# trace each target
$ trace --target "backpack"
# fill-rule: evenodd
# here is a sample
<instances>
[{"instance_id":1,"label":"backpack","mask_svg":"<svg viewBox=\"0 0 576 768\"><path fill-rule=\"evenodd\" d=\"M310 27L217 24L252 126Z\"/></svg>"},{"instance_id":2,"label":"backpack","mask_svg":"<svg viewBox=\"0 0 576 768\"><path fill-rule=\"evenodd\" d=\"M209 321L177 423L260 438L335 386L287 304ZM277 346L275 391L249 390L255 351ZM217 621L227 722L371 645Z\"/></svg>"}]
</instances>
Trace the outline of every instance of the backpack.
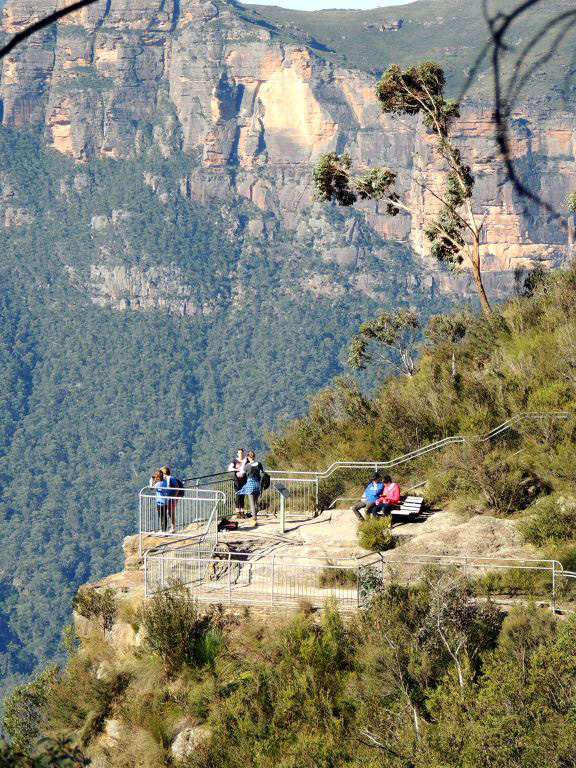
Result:
<instances>
[{"instance_id":1,"label":"backpack","mask_svg":"<svg viewBox=\"0 0 576 768\"><path fill-rule=\"evenodd\" d=\"M227 518L223 518L217 525L218 531L233 530L238 530L238 522L229 520Z\"/></svg>"},{"instance_id":2,"label":"backpack","mask_svg":"<svg viewBox=\"0 0 576 768\"><path fill-rule=\"evenodd\" d=\"M264 471L263 472L261 478L260 485L261 491L265 491L266 490L270 487L271 481L270 475Z\"/></svg>"},{"instance_id":3,"label":"backpack","mask_svg":"<svg viewBox=\"0 0 576 768\"><path fill-rule=\"evenodd\" d=\"M179 479L171 476L171 480L170 485L171 488L176 488L173 495L177 498L180 498L184 496L184 489L183 482Z\"/></svg>"}]
</instances>

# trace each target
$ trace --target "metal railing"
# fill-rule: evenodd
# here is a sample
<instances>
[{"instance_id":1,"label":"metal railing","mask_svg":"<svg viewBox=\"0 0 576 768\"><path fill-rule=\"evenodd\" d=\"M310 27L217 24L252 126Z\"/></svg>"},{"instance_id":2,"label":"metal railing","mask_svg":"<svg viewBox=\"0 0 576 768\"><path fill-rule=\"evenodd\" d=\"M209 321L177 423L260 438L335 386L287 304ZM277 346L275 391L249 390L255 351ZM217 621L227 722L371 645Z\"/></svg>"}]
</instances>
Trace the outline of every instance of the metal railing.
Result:
<instances>
[{"instance_id":1,"label":"metal railing","mask_svg":"<svg viewBox=\"0 0 576 768\"><path fill-rule=\"evenodd\" d=\"M379 582L396 581L407 584L420 580L427 569L443 568L460 570L464 576L493 577L485 584L488 592L507 588L506 579L512 582L512 587L519 590L539 589L554 602L558 595L560 585L566 587L570 581L576 579L576 574L564 570L561 562L550 559L528 559L506 558L460 555L404 555L400 552L374 553L358 557L360 572L359 583L373 582L376 576ZM522 574L523 580L515 578L517 574Z\"/></svg>"},{"instance_id":2,"label":"metal railing","mask_svg":"<svg viewBox=\"0 0 576 768\"><path fill-rule=\"evenodd\" d=\"M226 503L226 496L222 491L196 488L172 489L172 494L158 498L154 489L145 486L139 493L139 553L142 554L142 543L144 538L151 535L172 538L176 537L180 538L184 535L198 536L217 543L217 528L221 509ZM161 530L164 523L168 530ZM177 490L183 495L177 496ZM165 502L161 506L158 502Z\"/></svg>"},{"instance_id":3,"label":"metal railing","mask_svg":"<svg viewBox=\"0 0 576 768\"><path fill-rule=\"evenodd\" d=\"M259 516L265 516L280 517L280 499L273 487L275 480L280 480L290 492L290 497L286 499L285 506L286 519L308 519L316 514L318 502L318 480L313 477L291 477L289 473L282 474L281 479L275 471L270 471L271 487L261 493L259 499ZM234 472L224 472L188 479L184 481L187 488L206 489L218 490L226 495L226 502L221 506L220 517L228 517L234 515L236 491L234 485ZM242 497L242 502L247 506Z\"/></svg>"},{"instance_id":4,"label":"metal railing","mask_svg":"<svg viewBox=\"0 0 576 768\"><path fill-rule=\"evenodd\" d=\"M330 478L337 470L388 470L451 445L464 444L475 436L449 436L387 461L378 460L368 461L335 461L326 469L322 471L270 470L271 479L280 481L284 484L307 480L311 483L315 483L315 504L318 505L318 482ZM567 419L573 417L573 413L565 411L553 411L551 412L526 412L517 414L485 434L475 438L482 442L490 441L510 430L523 421L536 421L546 419ZM213 487L227 494L226 514L232 514L234 509L234 498L233 472L224 472L186 480L185 483L190 487ZM277 515L279 510L272 502L270 507L271 513ZM262 497L262 502L268 502L266 491ZM287 505L287 517L293 514ZM294 517L299 513L295 509Z\"/></svg>"},{"instance_id":5,"label":"metal railing","mask_svg":"<svg viewBox=\"0 0 576 768\"><path fill-rule=\"evenodd\" d=\"M321 558L302 558L280 555L256 556L252 553L211 551L194 546L187 548L166 547L145 554L145 596L150 597L177 584L185 587L190 598L202 602L242 605L278 606L295 605L305 600L315 607L321 607L327 599L334 601L342 611L358 609L358 568L356 559L352 558L329 562Z\"/></svg>"},{"instance_id":6,"label":"metal railing","mask_svg":"<svg viewBox=\"0 0 576 768\"><path fill-rule=\"evenodd\" d=\"M280 606L293 605L305 600L315 607L320 607L328 600L333 600L341 611L355 610L368 604L371 596L386 583L399 582L407 585L419 581L429 568L458 570L465 576L488 577L483 587L487 595L508 588L507 582L499 582L497 577L516 578L515 587L529 594L542 593L555 605L557 597L576 585L576 573L564 571L562 564L555 560L498 558L457 555L403 555L393 552L368 554L363 556L333 560L282 555L235 552L219 552L199 542L181 546L172 544L145 553L145 596L150 597L179 583L185 587L189 598L210 603ZM523 574L519 582L517 574Z\"/></svg>"}]
</instances>

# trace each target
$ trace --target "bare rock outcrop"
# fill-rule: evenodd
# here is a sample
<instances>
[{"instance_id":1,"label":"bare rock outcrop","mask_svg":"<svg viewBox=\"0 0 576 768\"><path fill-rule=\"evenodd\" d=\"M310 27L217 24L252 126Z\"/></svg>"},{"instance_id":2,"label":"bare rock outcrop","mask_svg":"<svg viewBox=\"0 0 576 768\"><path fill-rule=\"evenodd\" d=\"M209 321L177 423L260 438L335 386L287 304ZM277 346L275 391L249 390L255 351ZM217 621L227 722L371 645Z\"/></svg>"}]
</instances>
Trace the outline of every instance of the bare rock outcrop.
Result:
<instances>
[{"instance_id":1,"label":"bare rock outcrop","mask_svg":"<svg viewBox=\"0 0 576 768\"><path fill-rule=\"evenodd\" d=\"M47 144L81 163L96 158L127 158L154 144L166 158L179 149L191 155L179 187L163 194L182 194L204 202L236 195L275 219L280 227L296 230L297 242L306 242L340 267L355 269L366 248L378 257L393 241L410 245L422 258L430 275L430 291L462 293L471 289L467 273L455 280L428 258L422 222L437 203L413 177L433 188L443 183L444 169L435 158L430 137L415 131L416 124L381 116L374 95L374 78L367 73L346 69L321 58L295 37L291 44L273 29L250 22L235 3L218 0L101 0L39 33L13 50L4 62L0 86L2 124L16 127L31 123L45 125ZM478 209L488 211L483 247L486 282L494 295L507 289L513 269L541 262L550 267L564 266L573 255L573 226L566 229L516 195L498 163L490 111L480 105L465 108L457 130L466 154L472 157ZM356 218L344 238L312 201L311 166L320 153L332 150L347 151L359 168L379 163L400 168L399 185L409 192L418 214L390 217L374 202L360 207L362 224ZM542 196L558 208L572 186L576 171L575 116L568 113L523 114L514 115L513 152L520 163L535 170L534 182ZM155 308L161 303L153 284L163 276L94 264L89 287L96 302L124 308ZM57 7L59 0L7 0L2 10L2 29L10 35ZM174 311L184 314L207 313L187 287L180 286L181 295L171 296ZM0 221L14 227L26 221L26 210L9 205ZM248 228L251 237L265 236L261 220ZM312 293L323 293L322 283L311 282ZM366 290L361 278L355 288Z\"/></svg>"}]
</instances>

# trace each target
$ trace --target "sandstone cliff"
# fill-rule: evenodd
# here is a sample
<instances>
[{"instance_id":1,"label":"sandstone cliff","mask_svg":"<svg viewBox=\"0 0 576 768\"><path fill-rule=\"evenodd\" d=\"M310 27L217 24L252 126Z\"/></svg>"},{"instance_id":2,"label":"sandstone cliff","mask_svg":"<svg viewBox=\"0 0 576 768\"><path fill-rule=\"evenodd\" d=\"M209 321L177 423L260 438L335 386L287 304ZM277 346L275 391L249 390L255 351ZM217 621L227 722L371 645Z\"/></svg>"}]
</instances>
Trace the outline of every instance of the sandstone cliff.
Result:
<instances>
[{"instance_id":1,"label":"sandstone cliff","mask_svg":"<svg viewBox=\"0 0 576 768\"><path fill-rule=\"evenodd\" d=\"M369 281L358 265L366 248L378 256L391 241L409 245L423 258L430 290L462 293L469 288L466 274L455 280L427 258L421 220L435 202L417 183L441 184L442 169L434 159L429 139L418 130L419 125L380 116L374 96L374 77L335 65L267 23L254 23L234 1L221 0L103 0L24 42L4 62L0 90L2 122L6 126L43 125L47 145L83 164L97 158L128 158L156 148L165 158L182 152L181 178L176 188L165 192L219 205L232 197L249 202L271 220L251 215L247 233L266 242L270 228L292 231L292 245L316 248L324 260L353 271L352 285L364 292ZM458 129L464 150L474 161L478 209L488 211L484 248L488 287L497 294L509 281L511 270L540 261L551 267L564 265L573 254L572 233L515 195L497 159L489 108L479 104L465 108ZM337 226L326 207L312 203L311 166L320 153L331 150L348 151L359 168L384 163L401 168L400 184L409 189L423 215L390 218L376 204L364 205L361 218L351 216ZM573 115L556 113L518 115L515 121L515 153L533 188L558 208L572 186L576 170ZM118 265L93 264L87 285L98 303L109 301L111 294L128 291L138 306L146 306L144 277L123 272ZM3 10L3 30L11 36L58 5L58 0L8 0ZM6 203L3 216L5 227L26 219L26 211ZM318 275L305 285L312 294L324 290ZM181 312L190 296L176 297Z\"/></svg>"}]
</instances>

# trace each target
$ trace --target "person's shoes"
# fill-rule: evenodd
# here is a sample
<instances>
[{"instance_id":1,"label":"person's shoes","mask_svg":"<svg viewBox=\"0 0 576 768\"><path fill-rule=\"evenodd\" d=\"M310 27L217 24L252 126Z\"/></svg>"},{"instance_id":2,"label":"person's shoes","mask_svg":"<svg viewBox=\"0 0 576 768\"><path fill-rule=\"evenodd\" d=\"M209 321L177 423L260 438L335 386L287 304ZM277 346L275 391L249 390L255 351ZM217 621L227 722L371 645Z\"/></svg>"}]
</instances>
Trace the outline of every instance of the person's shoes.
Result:
<instances>
[{"instance_id":1,"label":"person's shoes","mask_svg":"<svg viewBox=\"0 0 576 768\"><path fill-rule=\"evenodd\" d=\"M175 527L173 526L171 526L169 530L169 533L173 534L174 532L175 534Z\"/></svg>"}]
</instances>

